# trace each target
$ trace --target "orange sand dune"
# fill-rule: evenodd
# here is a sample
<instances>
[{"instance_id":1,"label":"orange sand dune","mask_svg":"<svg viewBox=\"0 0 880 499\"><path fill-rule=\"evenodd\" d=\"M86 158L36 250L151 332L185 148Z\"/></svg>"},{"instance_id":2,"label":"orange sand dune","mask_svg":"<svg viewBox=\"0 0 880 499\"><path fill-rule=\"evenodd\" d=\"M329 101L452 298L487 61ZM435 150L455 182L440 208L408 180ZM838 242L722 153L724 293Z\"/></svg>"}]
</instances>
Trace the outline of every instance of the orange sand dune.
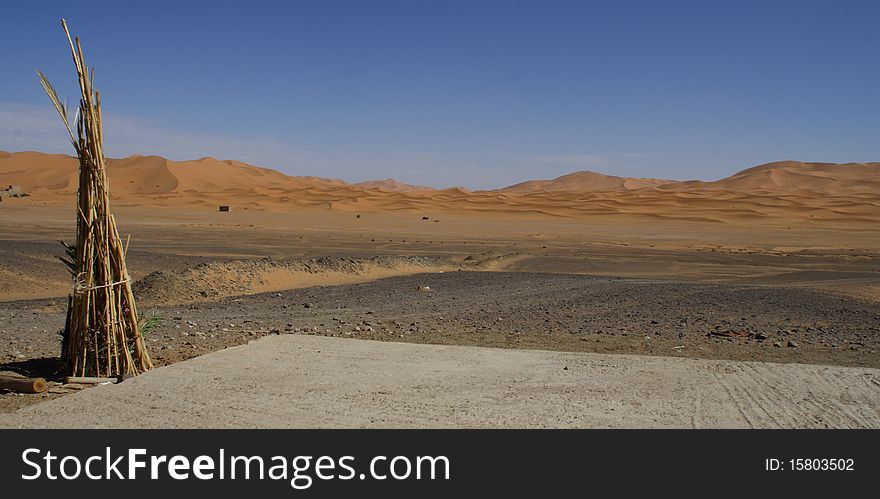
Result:
<instances>
[{"instance_id":1,"label":"orange sand dune","mask_svg":"<svg viewBox=\"0 0 880 499\"><path fill-rule=\"evenodd\" d=\"M291 177L272 169L257 167L236 161L223 161L212 158L178 162L155 156L133 156L122 159L110 159L107 164L113 191L116 196L147 194L176 194L233 191L237 189L254 190L263 189L267 190L278 189L284 191L297 188L342 186L349 185L340 180L311 177ZM77 183L77 159L66 155L45 154L34 152L0 154L0 175L3 183L21 185L25 192L64 194L76 192Z\"/></svg>"},{"instance_id":2,"label":"orange sand dune","mask_svg":"<svg viewBox=\"0 0 880 499\"><path fill-rule=\"evenodd\" d=\"M809 163L794 161L780 161L757 166L739 172L729 177L713 182L689 181L666 184L660 189L669 190L685 190L720 189L747 192L766 192L795 194L800 191L844 195L862 193L880 193L880 162L839 164L833 163Z\"/></svg>"},{"instance_id":3,"label":"orange sand dune","mask_svg":"<svg viewBox=\"0 0 880 499\"><path fill-rule=\"evenodd\" d=\"M531 180L506 187L499 190L511 192L565 191L570 192L605 191L626 191L662 185L674 182L670 180L650 178L627 178L607 175L590 171L582 171L565 175L552 180Z\"/></svg>"},{"instance_id":4,"label":"orange sand dune","mask_svg":"<svg viewBox=\"0 0 880 499\"><path fill-rule=\"evenodd\" d=\"M428 186L414 185L400 182L392 178L381 180L372 180L353 184L359 187L370 189L378 189L395 192L405 192L421 190L434 190L434 188Z\"/></svg>"},{"instance_id":5,"label":"orange sand dune","mask_svg":"<svg viewBox=\"0 0 880 499\"><path fill-rule=\"evenodd\" d=\"M155 156L137 156L109 161L112 198L117 205L215 210L218 204L231 204L233 208L286 212L313 209L360 213L411 212L427 216L442 212L479 215L580 218L596 217L637 217L647 220L747 224L768 223L776 226L829 224L870 229L880 220L880 163L850 164L805 163L786 161L753 167L716 182L621 178L590 172L578 172L550 181L532 181L493 191L471 191L463 188L433 189L399 183L393 179L352 184L336 179L289 176L275 170L211 158L178 162ZM0 185L18 184L31 196L2 203L43 204L71 203L76 189L77 162L73 157L32 152L0 153Z\"/></svg>"}]
</instances>

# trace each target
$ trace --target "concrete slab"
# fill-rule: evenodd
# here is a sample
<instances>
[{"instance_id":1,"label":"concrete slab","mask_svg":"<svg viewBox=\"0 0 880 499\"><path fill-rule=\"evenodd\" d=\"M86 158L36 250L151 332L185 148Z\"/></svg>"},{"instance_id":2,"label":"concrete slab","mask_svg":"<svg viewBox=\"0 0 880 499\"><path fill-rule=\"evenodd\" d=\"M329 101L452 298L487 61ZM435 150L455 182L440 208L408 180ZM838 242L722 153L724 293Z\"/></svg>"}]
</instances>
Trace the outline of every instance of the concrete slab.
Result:
<instances>
[{"instance_id":1,"label":"concrete slab","mask_svg":"<svg viewBox=\"0 0 880 499\"><path fill-rule=\"evenodd\" d=\"M880 428L880 369L702 360L692 359L409 344L282 334L161 368L118 385L100 386L0 416L0 427L61 428L389 428L569 428L622 427L645 428L844 428L859 427Z\"/></svg>"}]
</instances>

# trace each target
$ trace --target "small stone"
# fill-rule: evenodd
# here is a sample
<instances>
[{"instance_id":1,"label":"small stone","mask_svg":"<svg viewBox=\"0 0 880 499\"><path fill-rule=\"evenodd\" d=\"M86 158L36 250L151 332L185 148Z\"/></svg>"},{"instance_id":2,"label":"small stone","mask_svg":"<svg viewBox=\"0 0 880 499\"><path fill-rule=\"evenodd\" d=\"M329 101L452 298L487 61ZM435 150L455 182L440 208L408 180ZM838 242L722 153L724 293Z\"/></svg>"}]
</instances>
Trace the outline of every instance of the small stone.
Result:
<instances>
[{"instance_id":1,"label":"small stone","mask_svg":"<svg viewBox=\"0 0 880 499\"><path fill-rule=\"evenodd\" d=\"M775 347L782 347L782 343L778 341L777 341L773 343L774 348Z\"/></svg>"},{"instance_id":2,"label":"small stone","mask_svg":"<svg viewBox=\"0 0 880 499\"><path fill-rule=\"evenodd\" d=\"M799 346L797 342L793 340L789 340L787 343L787 347L793 348L797 348Z\"/></svg>"},{"instance_id":3,"label":"small stone","mask_svg":"<svg viewBox=\"0 0 880 499\"><path fill-rule=\"evenodd\" d=\"M760 332L756 334L755 335L755 339L760 340L765 340L769 337L765 334L766 333Z\"/></svg>"}]
</instances>

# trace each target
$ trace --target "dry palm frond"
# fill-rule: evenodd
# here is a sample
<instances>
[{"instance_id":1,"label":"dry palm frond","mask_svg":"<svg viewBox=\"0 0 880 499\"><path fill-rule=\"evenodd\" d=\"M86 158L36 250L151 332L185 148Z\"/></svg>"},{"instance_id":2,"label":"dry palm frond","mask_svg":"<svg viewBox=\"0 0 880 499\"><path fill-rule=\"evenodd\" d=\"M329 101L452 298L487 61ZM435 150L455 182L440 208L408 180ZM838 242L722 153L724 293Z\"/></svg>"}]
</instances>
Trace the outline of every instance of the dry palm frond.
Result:
<instances>
[{"instance_id":1,"label":"dry palm frond","mask_svg":"<svg viewBox=\"0 0 880 499\"><path fill-rule=\"evenodd\" d=\"M76 262L77 258L76 246L70 245L63 241L59 241L65 248L65 252L68 258L58 257L65 265L71 273L71 274L76 275L77 273L77 266Z\"/></svg>"},{"instance_id":2,"label":"dry palm frond","mask_svg":"<svg viewBox=\"0 0 880 499\"><path fill-rule=\"evenodd\" d=\"M159 326L164 317L159 312L155 312L147 316L143 317L139 320L139 325L142 336L148 334Z\"/></svg>"},{"instance_id":3,"label":"dry palm frond","mask_svg":"<svg viewBox=\"0 0 880 499\"><path fill-rule=\"evenodd\" d=\"M72 376L116 376L122 374L137 374L153 367L144 343L141 329L146 324L139 321L125 260L127 245L123 246L114 218L109 211L109 188L104 159L100 95L93 87L94 70L87 69L79 39L72 40L63 18L62 25L70 46L81 92L80 101L73 123L68 120L68 109L61 101L55 89L42 72L38 72L41 83L65 125L79 160L80 171L77 198L77 237L75 246L63 243L68 258L61 258L73 275L73 292L70 297L62 347L62 358Z\"/></svg>"},{"instance_id":4,"label":"dry palm frond","mask_svg":"<svg viewBox=\"0 0 880 499\"><path fill-rule=\"evenodd\" d=\"M74 137L67 114L67 106L61 102L55 89L48 80L42 71L38 71L40 82L53 104L56 110L64 123L74 148L78 151L78 144ZM77 119L78 117L78 110L77 112Z\"/></svg>"}]
</instances>

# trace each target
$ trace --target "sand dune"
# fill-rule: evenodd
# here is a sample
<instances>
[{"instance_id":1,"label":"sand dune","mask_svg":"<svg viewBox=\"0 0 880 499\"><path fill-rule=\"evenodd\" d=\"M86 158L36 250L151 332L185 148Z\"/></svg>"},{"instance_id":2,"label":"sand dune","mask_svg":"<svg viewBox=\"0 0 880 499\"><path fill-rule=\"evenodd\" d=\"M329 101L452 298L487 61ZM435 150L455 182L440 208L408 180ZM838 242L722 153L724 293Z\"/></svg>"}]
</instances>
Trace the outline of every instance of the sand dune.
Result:
<instances>
[{"instance_id":1,"label":"sand dune","mask_svg":"<svg viewBox=\"0 0 880 499\"><path fill-rule=\"evenodd\" d=\"M713 182L690 181L686 182L676 182L662 186L664 190L686 190L717 189L750 192L795 193L804 192L846 195L862 193L880 193L880 163L850 163L846 164L826 163L809 163L793 161L780 161L757 166L741 171L729 177Z\"/></svg>"},{"instance_id":2,"label":"sand dune","mask_svg":"<svg viewBox=\"0 0 880 499\"><path fill-rule=\"evenodd\" d=\"M472 191L462 188L434 189L404 184L392 179L351 184L338 179L286 175L280 172L239 162L212 158L175 162L156 156L134 156L109 162L113 201L118 205L216 210L218 204L230 204L235 209L252 209L284 212L314 209L357 213L412 212L427 216L453 211L459 214L538 217L637 217L648 220L717 223L827 224L858 226L880 222L880 163L848 164L777 162L751 168L714 182L623 178L582 171L548 181L535 180L492 191ZM0 184L19 184L31 197L9 201L17 203L52 204L71 203L76 187L77 162L70 156L23 152L0 154Z\"/></svg>"},{"instance_id":3,"label":"sand dune","mask_svg":"<svg viewBox=\"0 0 880 499\"><path fill-rule=\"evenodd\" d=\"M434 190L434 188L428 186L414 185L400 182L392 178L381 180L372 180L353 184L359 187L369 189L377 189L395 192L404 192L424 190Z\"/></svg>"},{"instance_id":4,"label":"sand dune","mask_svg":"<svg viewBox=\"0 0 880 499\"><path fill-rule=\"evenodd\" d=\"M506 187L500 190L511 192L535 192L544 191L551 192L555 191L576 192L605 191L626 191L674 183L672 180L649 178L627 178L602 174L590 171L582 171L565 175L552 180L531 180Z\"/></svg>"}]
</instances>

